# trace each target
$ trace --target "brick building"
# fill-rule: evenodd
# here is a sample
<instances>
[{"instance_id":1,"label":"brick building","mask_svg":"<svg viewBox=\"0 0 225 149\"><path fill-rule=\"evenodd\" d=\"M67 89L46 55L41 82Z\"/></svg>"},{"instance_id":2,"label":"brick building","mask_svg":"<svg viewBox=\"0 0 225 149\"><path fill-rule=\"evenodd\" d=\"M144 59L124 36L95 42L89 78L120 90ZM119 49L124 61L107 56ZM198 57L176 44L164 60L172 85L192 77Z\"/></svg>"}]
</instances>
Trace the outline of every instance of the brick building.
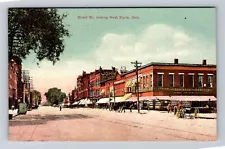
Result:
<instances>
[{"instance_id":1,"label":"brick building","mask_svg":"<svg viewBox=\"0 0 225 149\"><path fill-rule=\"evenodd\" d=\"M139 68L138 73L138 81L140 98L142 96L178 96L182 95L191 96L195 95L200 96L202 95L207 96L216 96L216 65L208 65L204 59L202 64L193 64L179 63L177 58L176 60L175 58L174 63L150 63ZM125 74L126 84L126 92L133 93L134 97L136 94L135 88L136 84L136 74L135 69Z\"/></svg>"},{"instance_id":2,"label":"brick building","mask_svg":"<svg viewBox=\"0 0 225 149\"><path fill-rule=\"evenodd\" d=\"M72 97L71 98L75 100L79 99L78 98L78 91L76 87L74 88L76 89L72 90L71 95Z\"/></svg>"},{"instance_id":3,"label":"brick building","mask_svg":"<svg viewBox=\"0 0 225 149\"><path fill-rule=\"evenodd\" d=\"M216 97L216 65L207 64L206 60L203 60L201 64L197 64L179 63L177 58L176 60L175 58L174 63L161 63L153 62L145 65L138 68L138 81L139 97L143 99L147 97L147 98L152 99L166 100L172 97L177 97L184 96L188 97L190 96L200 98L199 96L212 96ZM136 87L137 81L136 70L133 70L119 73L116 68L112 67L112 69L108 70L104 69L104 71L100 66L99 70L89 73L83 72L83 75L77 78L77 90L73 92L75 93L76 91L78 100L83 99L90 99L92 103L105 104L109 102L115 102L134 101L137 99Z\"/></svg>"},{"instance_id":4,"label":"brick building","mask_svg":"<svg viewBox=\"0 0 225 149\"><path fill-rule=\"evenodd\" d=\"M105 85L106 84L105 82L115 73L115 69L113 67L112 71L111 69L103 69L100 67L99 69L94 71L95 72L87 73L84 70L82 75L78 76L77 81L77 100L88 98L94 101L106 95L105 90L106 92Z\"/></svg>"},{"instance_id":5,"label":"brick building","mask_svg":"<svg viewBox=\"0 0 225 149\"><path fill-rule=\"evenodd\" d=\"M9 60L8 65L8 87L9 105L9 109L13 105L17 107L18 99L22 98L23 96L23 86L21 78L22 78L22 63L21 59L17 57L13 57L13 58Z\"/></svg>"},{"instance_id":6,"label":"brick building","mask_svg":"<svg viewBox=\"0 0 225 149\"><path fill-rule=\"evenodd\" d=\"M89 93L89 86L90 74L89 74L84 71L83 70L83 74L79 76L78 75L77 82L77 93L78 91L77 96L77 98L78 100L83 99L88 97Z\"/></svg>"}]
</instances>

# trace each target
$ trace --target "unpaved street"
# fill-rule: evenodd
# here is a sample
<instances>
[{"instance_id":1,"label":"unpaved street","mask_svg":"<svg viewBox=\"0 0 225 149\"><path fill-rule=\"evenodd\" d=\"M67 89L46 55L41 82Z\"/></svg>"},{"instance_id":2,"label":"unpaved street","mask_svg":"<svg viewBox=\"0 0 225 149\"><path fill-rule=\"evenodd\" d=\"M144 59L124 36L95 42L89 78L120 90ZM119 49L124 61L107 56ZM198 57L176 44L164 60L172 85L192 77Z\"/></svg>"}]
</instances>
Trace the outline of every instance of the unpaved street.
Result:
<instances>
[{"instance_id":1,"label":"unpaved street","mask_svg":"<svg viewBox=\"0 0 225 149\"><path fill-rule=\"evenodd\" d=\"M169 114L164 112L154 111L143 111L143 114L138 114L136 110L131 113L128 110L124 113L118 113L111 111L99 109L87 109L83 108L77 109L70 109L66 108L61 111L57 108L49 107L40 107L38 110L28 111L27 115L16 116L14 119L9 121L9 140L14 141L176 141L181 140L186 141L195 140L212 141L217 139L216 119L208 119L204 118L198 119L178 119L171 113ZM217 116L214 114L209 115L200 115L205 116L215 117Z\"/></svg>"}]
</instances>

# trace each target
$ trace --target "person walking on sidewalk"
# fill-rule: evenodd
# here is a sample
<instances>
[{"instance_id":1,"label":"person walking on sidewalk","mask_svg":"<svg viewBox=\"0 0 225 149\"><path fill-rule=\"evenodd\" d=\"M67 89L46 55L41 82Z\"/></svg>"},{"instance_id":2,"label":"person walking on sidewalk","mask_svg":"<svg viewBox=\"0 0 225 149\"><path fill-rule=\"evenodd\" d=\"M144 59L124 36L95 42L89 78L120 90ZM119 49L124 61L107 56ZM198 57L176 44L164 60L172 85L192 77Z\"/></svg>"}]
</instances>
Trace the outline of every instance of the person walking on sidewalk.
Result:
<instances>
[{"instance_id":1,"label":"person walking on sidewalk","mask_svg":"<svg viewBox=\"0 0 225 149\"><path fill-rule=\"evenodd\" d=\"M133 103L129 106L130 112L132 112L133 104Z\"/></svg>"},{"instance_id":2,"label":"person walking on sidewalk","mask_svg":"<svg viewBox=\"0 0 225 149\"><path fill-rule=\"evenodd\" d=\"M125 103L124 103L121 108L121 113L124 112L125 114Z\"/></svg>"},{"instance_id":3,"label":"person walking on sidewalk","mask_svg":"<svg viewBox=\"0 0 225 149\"><path fill-rule=\"evenodd\" d=\"M168 113L170 113L172 109L171 103L169 103L167 107Z\"/></svg>"},{"instance_id":4,"label":"person walking on sidewalk","mask_svg":"<svg viewBox=\"0 0 225 149\"><path fill-rule=\"evenodd\" d=\"M60 107L60 112L62 110L62 106L60 104L59 109Z\"/></svg>"}]
</instances>

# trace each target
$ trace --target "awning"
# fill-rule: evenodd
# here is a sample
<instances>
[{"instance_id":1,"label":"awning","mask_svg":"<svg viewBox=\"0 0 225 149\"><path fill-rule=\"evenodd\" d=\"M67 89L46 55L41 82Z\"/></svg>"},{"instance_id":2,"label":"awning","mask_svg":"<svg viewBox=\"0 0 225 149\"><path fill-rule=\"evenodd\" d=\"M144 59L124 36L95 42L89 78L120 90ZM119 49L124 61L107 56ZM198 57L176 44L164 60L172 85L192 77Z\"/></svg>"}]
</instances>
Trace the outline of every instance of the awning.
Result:
<instances>
[{"instance_id":1,"label":"awning","mask_svg":"<svg viewBox=\"0 0 225 149\"><path fill-rule=\"evenodd\" d=\"M157 99L155 100L171 100L171 97L169 96L153 96Z\"/></svg>"},{"instance_id":2,"label":"awning","mask_svg":"<svg viewBox=\"0 0 225 149\"><path fill-rule=\"evenodd\" d=\"M79 105L83 105L87 104L87 100L89 99L82 99L79 104Z\"/></svg>"},{"instance_id":3,"label":"awning","mask_svg":"<svg viewBox=\"0 0 225 149\"><path fill-rule=\"evenodd\" d=\"M125 101L128 102L133 102L137 101L137 97L132 97L127 100Z\"/></svg>"},{"instance_id":4,"label":"awning","mask_svg":"<svg viewBox=\"0 0 225 149\"><path fill-rule=\"evenodd\" d=\"M73 105L78 105L79 102L77 101L72 104Z\"/></svg>"},{"instance_id":5,"label":"awning","mask_svg":"<svg viewBox=\"0 0 225 149\"><path fill-rule=\"evenodd\" d=\"M110 99L108 98L101 98L100 100L95 103L100 104L108 103Z\"/></svg>"},{"instance_id":6,"label":"awning","mask_svg":"<svg viewBox=\"0 0 225 149\"><path fill-rule=\"evenodd\" d=\"M120 102L123 102L128 99L131 98L132 94L133 93L127 93L129 94L125 94L121 99Z\"/></svg>"},{"instance_id":7,"label":"awning","mask_svg":"<svg viewBox=\"0 0 225 149\"><path fill-rule=\"evenodd\" d=\"M93 103L92 102L89 98L87 101L88 106L89 105Z\"/></svg>"},{"instance_id":8,"label":"awning","mask_svg":"<svg viewBox=\"0 0 225 149\"><path fill-rule=\"evenodd\" d=\"M139 97L139 101L145 101L156 100L156 97L154 96L146 96L144 97ZM137 97L132 97L127 100L125 101L132 102L136 102L137 101Z\"/></svg>"},{"instance_id":9,"label":"awning","mask_svg":"<svg viewBox=\"0 0 225 149\"><path fill-rule=\"evenodd\" d=\"M126 87L130 87L132 82L132 80L128 80L130 81L126 82Z\"/></svg>"},{"instance_id":10,"label":"awning","mask_svg":"<svg viewBox=\"0 0 225 149\"><path fill-rule=\"evenodd\" d=\"M124 96L120 97L115 97L115 103L116 103L120 102L123 97ZM110 103L114 103L114 98L112 96L111 99Z\"/></svg>"},{"instance_id":11,"label":"awning","mask_svg":"<svg viewBox=\"0 0 225 149\"><path fill-rule=\"evenodd\" d=\"M79 100L79 103L77 104L82 105L82 102L85 100L83 99Z\"/></svg>"},{"instance_id":12,"label":"awning","mask_svg":"<svg viewBox=\"0 0 225 149\"><path fill-rule=\"evenodd\" d=\"M210 101L208 100L212 101L216 101L217 99L213 96L171 96L171 100L184 101Z\"/></svg>"},{"instance_id":13,"label":"awning","mask_svg":"<svg viewBox=\"0 0 225 149\"><path fill-rule=\"evenodd\" d=\"M146 99L150 101L151 100L157 100L156 96L146 96Z\"/></svg>"}]
</instances>

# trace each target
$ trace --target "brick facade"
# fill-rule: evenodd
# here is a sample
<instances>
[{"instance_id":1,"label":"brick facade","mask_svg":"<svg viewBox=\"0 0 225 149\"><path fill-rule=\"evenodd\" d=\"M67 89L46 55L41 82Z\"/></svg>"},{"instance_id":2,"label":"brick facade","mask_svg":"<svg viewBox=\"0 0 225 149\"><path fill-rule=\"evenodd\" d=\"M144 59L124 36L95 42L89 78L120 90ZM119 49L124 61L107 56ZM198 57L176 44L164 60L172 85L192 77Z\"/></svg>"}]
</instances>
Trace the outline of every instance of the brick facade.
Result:
<instances>
[{"instance_id":1,"label":"brick facade","mask_svg":"<svg viewBox=\"0 0 225 149\"><path fill-rule=\"evenodd\" d=\"M140 96L156 96L187 95L204 95L208 96L209 95L216 96L216 65L198 64L182 64L176 63L151 63L140 68L138 72L139 76L139 88ZM136 79L136 74L135 70L125 74L126 82L130 81L132 78ZM132 92L135 96L135 85L132 87L126 87L126 92ZM192 78L190 76L194 76ZM152 82L151 80L152 77Z\"/></svg>"},{"instance_id":2,"label":"brick facade","mask_svg":"<svg viewBox=\"0 0 225 149\"><path fill-rule=\"evenodd\" d=\"M178 63L178 59L174 59L174 63L150 63L139 68L138 73L138 81L139 93L140 97L145 96L170 96L174 95L179 96L184 95L189 96L193 95L198 96L202 95L209 96L216 96L216 65L210 65L206 64L206 60L203 60L202 64L190 64ZM116 69L112 66L112 70L103 70L100 66L100 69L90 73L90 74L83 73L83 75L77 78L77 92L80 99L88 98L92 99L96 99L110 97L115 89L115 96L123 96L127 93L131 93L136 97L136 84L137 80L136 75L136 71L132 70L122 74L119 74Z\"/></svg>"},{"instance_id":3,"label":"brick facade","mask_svg":"<svg viewBox=\"0 0 225 149\"><path fill-rule=\"evenodd\" d=\"M8 89L9 103L9 107L10 109L12 105L17 106L18 99L20 99L23 95L22 82L21 77L22 73L22 69L21 60L19 58L15 57L13 57L8 63Z\"/></svg>"}]
</instances>

